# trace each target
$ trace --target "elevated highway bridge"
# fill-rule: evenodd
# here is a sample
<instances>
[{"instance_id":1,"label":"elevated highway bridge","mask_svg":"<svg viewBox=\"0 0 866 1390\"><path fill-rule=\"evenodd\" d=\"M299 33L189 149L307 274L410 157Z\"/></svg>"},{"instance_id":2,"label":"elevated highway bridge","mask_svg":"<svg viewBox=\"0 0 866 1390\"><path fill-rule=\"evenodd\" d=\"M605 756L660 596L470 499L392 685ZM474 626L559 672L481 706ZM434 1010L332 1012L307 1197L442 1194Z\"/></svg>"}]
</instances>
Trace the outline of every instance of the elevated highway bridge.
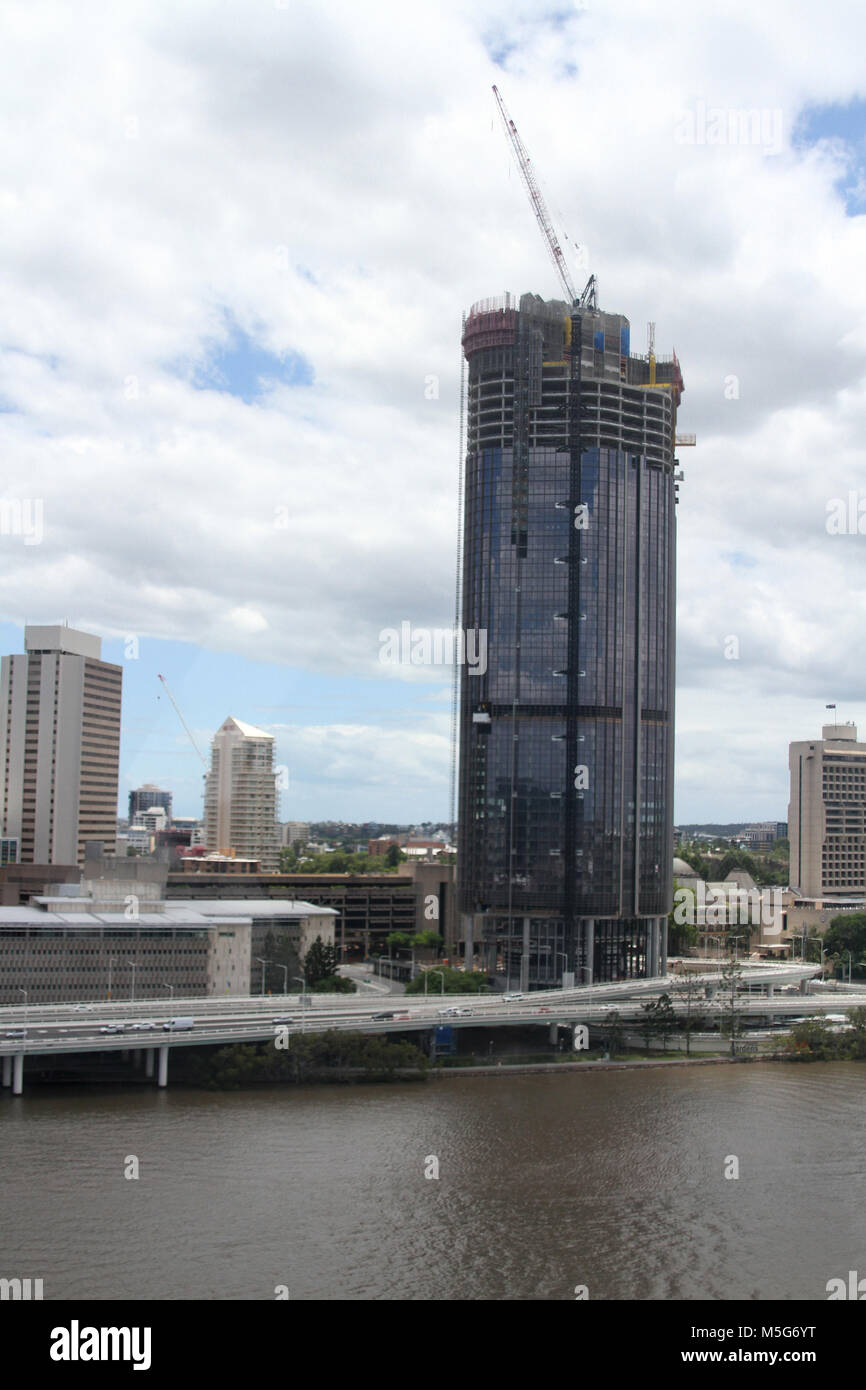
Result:
<instances>
[{"instance_id":1,"label":"elevated highway bridge","mask_svg":"<svg viewBox=\"0 0 866 1390\"><path fill-rule=\"evenodd\" d=\"M614 1010L624 1022L641 1019L644 1004L665 992L670 993L675 1011L685 1013L688 1004L676 994L684 975L511 995L310 995L291 995L0 1006L0 1062L3 1086L22 1093L25 1058L47 1059L69 1054L126 1052L131 1048L144 1053L145 1073L166 1086L169 1048L260 1041L334 1029L365 1033L406 1033L431 1030L444 1022L455 1028L604 1024ZM819 973L816 965L760 963L744 963L737 1008L742 1017L783 1019L866 1007L866 991L812 996L798 992L805 982ZM718 968L692 975L702 996L690 1006L710 1018L724 1011ZM172 1018L192 1018L191 1028L167 1032L165 1025Z\"/></svg>"}]
</instances>

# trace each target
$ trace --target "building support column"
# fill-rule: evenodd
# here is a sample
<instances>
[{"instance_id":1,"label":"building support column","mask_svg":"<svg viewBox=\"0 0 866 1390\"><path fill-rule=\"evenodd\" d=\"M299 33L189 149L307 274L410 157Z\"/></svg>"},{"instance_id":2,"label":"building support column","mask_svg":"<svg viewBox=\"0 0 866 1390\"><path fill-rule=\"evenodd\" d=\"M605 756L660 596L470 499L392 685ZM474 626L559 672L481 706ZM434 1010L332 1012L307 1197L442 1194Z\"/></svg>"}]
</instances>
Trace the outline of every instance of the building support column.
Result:
<instances>
[{"instance_id":1,"label":"building support column","mask_svg":"<svg viewBox=\"0 0 866 1390\"><path fill-rule=\"evenodd\" d=\"M471 914L464 914L464 964L467 970L472 970L474 961L474 916Z\"/></svg>"},{"instance_id":2,"label":"building support column","mask_svg":"<svg viewBox=\"0 0 866 1390\"><path fill-rule=\"evenodd\" d=\"M152 1078L154 1074L155 1062L155 1048L147 1048L145 1054L145 1074L147 1078Z\"/></svg>"},{"instance_id":3,"label":"building support column","mask_svg":"<svg viewBox=\"0 0 866 1390\"><path fill-rule=\"evenodd\" d=\"M522 946L520 970L520 983L519 987L521 991L527 991L529 986L530 942L530 918L526 917L522 918Z\"/></svg>"},{"instance_id":4,"label":"building support column","mask_svg":"<svg viewBox=\"0 0 866 1390\"><path fill-rule=\"evenodd\" d=\"M158 1083L158 1087L166 1087L167 1083L169 1045L161 1045L158 1050L159 1054Z\"/></svg>"},{"instance_id":5,"label":"building support column","mask_svg":"<svg viewBox=\"0 0 866 1390\"><path fill-rule=\"evenodd\" d=\"M23 1086L23 1072L24 1052L14 1054L13 1077L13 1094L18 1095L22 1094Z\"/></svg>"},{"instance_id":6,"label":"building support column","mask_svg":"<svg viewBox=\"0 0 866 1390\"><path fill-rule=\"evenodd\" d=\"M656 918L645 919L647 978L655 978L658 973L657 965L658 957L658 927Z\"/></svg>"},{"instance_id":7,"label":"building support column","mask_svg":"<svg viewBox=\"0 0 866 1390\"><path fill-rule=\"evenodd\" d=\"M584 962L586 969L580 971L576 984L584 983L591 984L595 982L594 958L594 929L595 923L594 919L586 919L584 923Z\"/></svg>"},{"instance_id":8,"label":"building support column","mask_svg":"<svg viewBox=\"0 0 866 1390\"><path fill-rule=\"evenodd\" d=\"M2 1087L11 1087L12 1071L12 1055L4 1055L2 1062Z\"/></svg>"}]
</instances>

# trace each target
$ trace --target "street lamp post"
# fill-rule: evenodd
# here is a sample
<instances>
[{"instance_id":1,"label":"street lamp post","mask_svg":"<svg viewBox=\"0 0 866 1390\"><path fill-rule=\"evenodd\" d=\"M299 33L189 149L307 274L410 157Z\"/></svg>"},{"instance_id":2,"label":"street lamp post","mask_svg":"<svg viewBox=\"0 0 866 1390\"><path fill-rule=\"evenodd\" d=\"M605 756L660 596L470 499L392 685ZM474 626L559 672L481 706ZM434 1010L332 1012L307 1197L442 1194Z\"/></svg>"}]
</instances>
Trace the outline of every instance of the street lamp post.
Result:
<instances>
[{"instance_id":1,"label":"street lamp post","mask_svg":"<svg viewBox=\"0 0 866 1390\"><path fill-rule=\"evenodd\" d=\"M306 985L305 977L301 976L293 977L293 980L299 980L302 984L301 1002L302 1006L302 1033L305 1029L306 1009L305 995Z\"/></svg>"},{"instance_id":2,"label":"street lamp post","mask_svg":"<svg viewBox=\"0 0 866 1390\"><path fill-rule=\"evenodd\" d=\"M17 991L24 995L24 1027L26 1032L28 1019L28 989L21 987L17 987Z\"/></svg>"},{"instance_id":3,"label":"street lamp post","mask_svg":"<svg viewBox=\"0 0 866 1390\"><path fill-rule=\"evenodd\" d=\"M821 971L821 977L823 980L824 958L825 952L823 946L823 938L813 937L808 937L804 936L804 942L814 940L819 944L820 951L819 964ZM805 962L805 951L804 953L804 964Z\"/></svg>"},{"instance_id":4,"label":"street lamp post","mask_svg":"<svg viewBox=\"0 0 866 1390\"><path fill-rule=\"evenodd\" d=\"M128 959L126 963L132 967L131 1002L135 1003L135 972L137 963Z\"/></svg>"},{"instance_id":5,"label":"street lamp post","mask_svg":"<svg viewBox=\"0 0 866 1390\"><path fill-rule=\"evenodd\" d=\"M588 987L591 987L592 983L592 978L593 972L592 967L583 966L578 968L579 972L588 974Z\"/></svg>"},{"instance_id":6,"label":"street lamp post","mask_svg":"<svg viewBox=\"0 0 866 1390\"><path fill-rule=\"evenodd\" d=\"M170 1000L173 1001L174 993L174 988L173 984L163 982L162 987L167 988L170 992Z\"/></svg>"},{"instance_id":7,"label":"street lamp post","mask_svg":"<svg viewBox=\"0 0 866 1390\"><path fill-rule=\"evenodd\" d=\"M425 999L427 996L427 978L429 974L439 974L441 978L441 995L444 1000L444 984L445 976L444 971L436 969L431 969L424 972L425 992Z\"/></svg>"},{"instance_id":8,"label":"street lamp post","mask_svg":"<svg viewBox=\"0 0 866 1390\"><path fill-rule=\"evenodd\" d=\"M562 957L567 968L568 958L567 954L568 953L554 950L554 958L557 959ZM561 984L561 988L565 988L564 979ZM565 975L566 972L564 967L562 974Z\"/></svg>"},{"instance_id":9,"label":"street lamp post","mask_svg":"<svg viewBox=\"0 0 866 1390\"><path fill-rule=\"evenodd\" d=\"M851 950L847 950L841 954L848 956L848 983L850 988L851 982L851 974L852 954Z\"/></svg>"},{"instance_id":10,"label":"street lamp post","mask_svg":"<svg viewBox=\"0 0 866 1390\"><path fill-rule=\"evenodd\" d=\"M116 962L116 958L109 956L108 971L108 985L107 997L110 1002L112 995L112 965Z\"/></svg>"},{"instance_id":11,"label":"street lamp post","mask_svg":"<svg viewBox=\"0 0 866 1390\"><path fill-rule=\"evenodd\" d=\"M262 958L255 958L256 962L262 965L261 995L264 999L265 993L265 967L272 963Z\"/></svg>"},{"instance_id":12,"label":"street lamp post","mask_svg":"<svg viewBox=\"0 0 866 1390\"><path fill-rule=\"evenodd\" d=\"M288 979L288 967L278 962L272 962L276 968L283 970L284 974L284 996L288 993L287 987Z\"/></svg>"}]
</instances>

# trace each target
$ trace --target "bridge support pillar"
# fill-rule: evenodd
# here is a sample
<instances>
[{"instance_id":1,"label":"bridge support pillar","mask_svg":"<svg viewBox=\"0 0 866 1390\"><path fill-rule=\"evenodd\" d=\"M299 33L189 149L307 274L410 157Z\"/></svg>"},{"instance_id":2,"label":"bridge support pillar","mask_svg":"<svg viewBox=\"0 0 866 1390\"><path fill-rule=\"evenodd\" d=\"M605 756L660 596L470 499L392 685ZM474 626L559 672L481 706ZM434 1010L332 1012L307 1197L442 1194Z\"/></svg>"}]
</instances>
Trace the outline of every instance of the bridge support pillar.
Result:
<instances>
[{"instance_id":1,"label":"bridge support pillar","mask_svg":"<svg viewBox=\"0 0 866 1390\"><path fill-rule=\"evenodd\" d=\"M18 1095L22 1094L23 1086L23 1070L24 1054L22 1052L14 1055L13 1076L13 1094Z\"/></svg>"},{"instance_id":2,"label":"bridge support pillar","mask_svg":"<svg viewBox=\"0 0 866 1390\"><path fill-rule=\"evenodd\" d=\"M2 1062L2 1087L11 1087L12 1071L12 1059L11 1055L4 1055Z\"/></svg>"},{"instance_id":3,"label":"bridge support pillar","mask_svg":"<svg viewBox=\"0 0 866 1390\"><path fill-rule=\"evenodd\" d=\"M155 1048L148 1048L145 1052L145 1075L150 1078L154 1076L155 1062Z\"/></svg>"},{"instance_id":4,"label":"bridge support pillar","mask_svg":"<svg viewBox=\"0 0 866 1390\"><path fill-rule=\"evenodd\" d=\"M168 1063L169 1046L162 1044L159 1048L158 1087L166 1087L167 1083Z\"/></svg>"},{"instance_id":5,"label":"bridge support pillar","mask_svg":"<svg viewBox=\"0 0 866 1390\"><path fill-rule=\"evenodd\" d=\"M558 1023L554 1022L549 1025L549 1031L548 1040L551 1045L555 1045L558 1041L559 1029Z\"/></svg>"}]
</instances>

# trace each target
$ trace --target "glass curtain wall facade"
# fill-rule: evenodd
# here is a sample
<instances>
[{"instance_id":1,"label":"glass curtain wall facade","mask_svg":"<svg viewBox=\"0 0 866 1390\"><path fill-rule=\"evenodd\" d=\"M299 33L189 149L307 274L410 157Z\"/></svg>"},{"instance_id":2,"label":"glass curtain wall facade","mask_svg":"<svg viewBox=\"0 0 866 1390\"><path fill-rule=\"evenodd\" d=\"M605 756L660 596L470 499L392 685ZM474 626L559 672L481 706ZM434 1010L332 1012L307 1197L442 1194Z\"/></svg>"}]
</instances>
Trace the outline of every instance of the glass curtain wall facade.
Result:
<instances>
[{"instance_id":1,"label":"glass curtain wall facade","mask_svg":"<svg viewBox=\"0 0 866 1390\"><path fill-rule=\"evenodd\" d=\"M526 296L476 304L465 322L463 344L468 363L468 412L462 593L464 629L487 631L487 671L461 675L458 894L468 952L478 946L482 964L508 987L551 987L572 972L577 983L654 975L665 969L665 924L672 900L672 816L675 553L675 422L682 381L677 360L631 357L625 317Z\"/></svg>"}]
</instances>

